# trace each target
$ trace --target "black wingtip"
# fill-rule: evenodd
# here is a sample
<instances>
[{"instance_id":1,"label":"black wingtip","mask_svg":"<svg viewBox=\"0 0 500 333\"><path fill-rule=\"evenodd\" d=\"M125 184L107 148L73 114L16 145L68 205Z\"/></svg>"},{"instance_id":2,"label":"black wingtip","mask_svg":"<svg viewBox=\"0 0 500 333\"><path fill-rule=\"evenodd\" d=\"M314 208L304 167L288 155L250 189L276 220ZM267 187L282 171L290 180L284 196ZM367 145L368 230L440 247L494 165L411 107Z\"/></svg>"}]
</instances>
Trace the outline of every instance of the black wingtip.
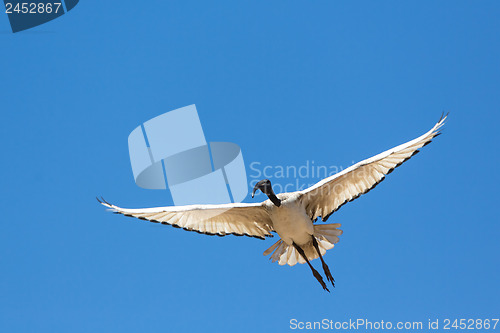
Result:
<instances>
[{"instance_id":1,"label":"black wingtip","mask_svg":"<svg viewBox=\"0 0 500 333\"><path fill-rule=\"evenodd\" d=\"M443 111L441 116L438 122L438 123L442 121L443 119L447 118L450 112L449 111L445 113L444 111Z\"/></svg>"},{"instance_id":2,"label":"black wingtip","mask_svg":"<svg viewBox=\"0 0 500 333\"><path fill-rule=\"evenodd\" d=\"M110 206L112 205L108 202L101 196L100 199L97 197L96 198L98 202L104 205L108 205Z\"/></svg>"}]
</instances>

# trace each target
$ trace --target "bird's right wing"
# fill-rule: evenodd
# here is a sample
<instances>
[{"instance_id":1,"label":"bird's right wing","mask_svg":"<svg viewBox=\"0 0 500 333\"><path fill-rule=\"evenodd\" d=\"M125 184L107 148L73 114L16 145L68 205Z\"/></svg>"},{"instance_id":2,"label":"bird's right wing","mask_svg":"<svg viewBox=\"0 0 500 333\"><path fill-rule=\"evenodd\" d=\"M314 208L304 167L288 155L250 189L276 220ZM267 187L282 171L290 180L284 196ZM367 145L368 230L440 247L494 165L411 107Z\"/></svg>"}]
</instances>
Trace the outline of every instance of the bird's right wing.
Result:
<instances>
[{"instance_id":1,"label":"bird's right wing","mask_svg":"<svg viewBox=\"0 0 500 333\"><path fill-rule=\"evenodd\" d=\"M104 201L98 200L101 204L109 208L116 213L158 223L167 224L187 230L205 234L223 236L231 234L240 236L244 235L263 239L266 237L272 237L271 231L274 231L270 217L265 207L260 203L253 204L241 203L214 205L201 205L173 206L152 208L134 209L121 208Z\"/></svg>"},{"instance_id":2,"label":"bird's right wing","mask_svg":"<svg viewBox=\"0 0 500 333\"><path fill-rule=\"evenodd\" d=\"M443 126L446 116L443 116L438 122L430 131L415 139L360 162L334 175L324 179L311 187L300 192L301 195L300 200L304 204L307 214L314 220L321 216L323 221L326 221L330 215L346 203L355 199L372 189L397 167L414 155L420 151L418 149L430 143L433 138L439 135L439 129Z\"/></svg>"}]
</instances>

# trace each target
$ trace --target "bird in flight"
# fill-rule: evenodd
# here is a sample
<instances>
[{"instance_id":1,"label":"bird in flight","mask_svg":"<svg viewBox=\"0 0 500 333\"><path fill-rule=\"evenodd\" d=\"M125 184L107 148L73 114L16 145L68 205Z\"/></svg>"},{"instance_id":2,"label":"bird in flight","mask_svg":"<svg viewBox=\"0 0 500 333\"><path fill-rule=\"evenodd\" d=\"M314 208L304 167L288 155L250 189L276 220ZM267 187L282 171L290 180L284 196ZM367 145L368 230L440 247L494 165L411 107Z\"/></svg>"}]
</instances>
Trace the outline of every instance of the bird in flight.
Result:
<instances>
[{"instance_id":1,"label":"bird in flight","mask_svg":"<svg viewBox=\"0 0 500 333\"><path fill-rule=\"evenodd\" d=\"M102 199L97 201L116 213L153 222L171 225L189 231L195 231L203 234L223 236L232 234L240 236L244 235L258 238L273 237L273 231L281 238L265 251L264 255L271 254L270 259L280 265L308 264L314 276L325 290L329 290L321 275L310 263L319 257L327 280L335 287L334 279L322 256L337 243L342 232L340 223L322 224L315 224L320 217L323 223L343 205L370 191L397 167L417 153L434 138L438 136L447 116L443 116L433 128L422 136L362 161L301 191L275 194L268 179L261 180L255 186L252 193L252 198L258 189L270 198L261 203L236 203L213 205L195 205L134 209L120 208Z\"/></svg>"}]
</instances>

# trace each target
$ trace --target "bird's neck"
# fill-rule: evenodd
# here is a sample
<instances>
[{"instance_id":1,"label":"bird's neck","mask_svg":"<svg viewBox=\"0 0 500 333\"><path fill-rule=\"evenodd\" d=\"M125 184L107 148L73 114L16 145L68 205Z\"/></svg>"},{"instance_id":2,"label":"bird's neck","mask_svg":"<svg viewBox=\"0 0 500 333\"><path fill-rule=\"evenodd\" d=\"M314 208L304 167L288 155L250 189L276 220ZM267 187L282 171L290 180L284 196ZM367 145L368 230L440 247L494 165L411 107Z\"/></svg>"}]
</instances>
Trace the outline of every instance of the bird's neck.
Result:
<instances>
[{"instance_id":1,"label":"bird's neck","mask_svg":"<svg viewBox=\"0 0 500 333\"><path fill-rule=\"evenodd\" d=\"M281 205L281 200L273 193L271 193L267 195L270 200L272 201L275 206L280 207Z\"/></svg>"}]
</instances>

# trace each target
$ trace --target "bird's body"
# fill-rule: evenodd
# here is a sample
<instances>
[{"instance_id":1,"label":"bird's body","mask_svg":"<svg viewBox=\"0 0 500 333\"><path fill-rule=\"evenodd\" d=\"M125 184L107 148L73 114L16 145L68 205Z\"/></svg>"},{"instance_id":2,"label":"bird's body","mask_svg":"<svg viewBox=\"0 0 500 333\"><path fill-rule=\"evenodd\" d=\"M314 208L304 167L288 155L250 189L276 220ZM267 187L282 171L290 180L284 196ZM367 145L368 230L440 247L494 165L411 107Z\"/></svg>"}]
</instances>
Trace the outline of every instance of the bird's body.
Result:
<instances>
[{"instance_id":1,"label":"bird's body","mask_svg":"<svg viewBox=\"0 0 500 333\"><path fill-rule=\"evenodd\" d=\"M264 201L267 208L275 231L286 244L291 245L294 243L298 245L304 245L311 242L311 237L314 233L314 226L311 220L302 204L299 200L299 195L296 193L281 193L276 196L281 200L281 207L276 206L269 200Z\"/></svg>"},{"instance_id":2,"label":"bird's body","mask_svg":"<svg viewBox=\"0 0 500 333\"><path fill-rule=\"evenodd\" d=\"M320 217L323 223L340 207L372 189L397 167L417 153L437 135L446 118L442 117L430 131L415 139L360 162L332 176L326 178L305 190L287 193L275 194L272 189L271 182L266 179L259 182L255 185L252 195L259 189L270 198L262 203L241 203L214 205L175 206L139 209L120 208L103 200L102 204L117 213L163 224L167 224L187 230L205 234L223 236L231 234L251 236L258 238L273 237L272 233L276 232L281 238L264 252L264 256L271 254L270 259L282 265L288 264L292 266L298 263L307 263L315 276L325 290L328 290L321 276L312 266L309 261L319 257L328 280L333 284L334 280L322 256L338 242L342 231L339 223L315 224Z\"/></svg>"}]
</instances>

